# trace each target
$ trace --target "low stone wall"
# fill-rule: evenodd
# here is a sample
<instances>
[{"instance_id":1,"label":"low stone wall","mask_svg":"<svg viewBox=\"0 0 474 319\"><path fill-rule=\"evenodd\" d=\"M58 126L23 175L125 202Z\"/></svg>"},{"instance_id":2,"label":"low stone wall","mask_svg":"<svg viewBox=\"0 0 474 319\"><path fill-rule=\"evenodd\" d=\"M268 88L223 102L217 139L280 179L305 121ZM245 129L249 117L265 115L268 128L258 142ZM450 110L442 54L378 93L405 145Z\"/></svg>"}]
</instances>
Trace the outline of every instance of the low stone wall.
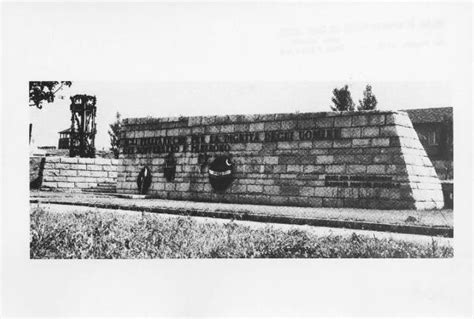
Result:
<instances>
[{"instance_id":1,"label":"low stone wall","mask_svg":"<svg viewBox=\"0 0 474 319\"><path fill-rule=\"evenodd\" d=\"M125 119L121 137L121 150L117 191L123 193L137 193L137 178L141 169L146 166L151 170L152 180L148 193L161 198L241 203L308 206L380 208L395 209L421 209L442 208L443 196L439 180L406 112L342 112L291 114L239 115L230 116ZM233 180L229 188L224 191L217 191L210 185L210 164L220 156L228 156L233 165ZM168 173L171 166L173 173Z\"/></svg>"},{"instance_id":2,"label":"low stone wall","mask_svg":"<svg viewBox=\"0 0 474 319\"><path fill-rule=\"evenodd\" d=\"M117 175L118 159L88 158L51 157L45 157L43 174L42 189L48 189L66 191L77 191L93 189L103 184L109 184L115 187L117 180Z\"/></svg>"}]
</instances>

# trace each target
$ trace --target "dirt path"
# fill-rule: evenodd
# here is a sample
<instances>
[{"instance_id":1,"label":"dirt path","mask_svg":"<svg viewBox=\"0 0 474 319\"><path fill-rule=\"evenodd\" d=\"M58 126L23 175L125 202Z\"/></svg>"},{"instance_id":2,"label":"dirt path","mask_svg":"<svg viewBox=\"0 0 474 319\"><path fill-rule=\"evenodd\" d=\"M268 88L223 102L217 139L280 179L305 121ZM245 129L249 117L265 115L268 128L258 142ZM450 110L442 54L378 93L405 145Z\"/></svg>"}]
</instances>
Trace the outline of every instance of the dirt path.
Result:
<instances>
[{"instance_id":1,"label":"dirt path","mask_svg":"<svg viewBox=\"0 0 474 319\"><path fill-rule=\"evenodd\" d=\"M432 226L439 227L453 227L453 210L382 210L366 209L344 208L323 208L301 207L277 206L220 203L183 201L159 199L143 199L121 198L110 196L99 196L91 194L73 193L43 192L31 192L31 199L36 199L42 201L58 201L74 203L91 204L100 204L114 206L120 206L120 208L125 208L141 207L150 209L157 208L163 208L187 210L191 209L203 211L231 211L237 213L244 213L251 212L257 215L266 215L305 218L315 218L341 220L362 221L374 223L382 223L400 225ZM407 218L413 220L412 222L407 222Z\"/></svg>"},{"instance_id":2,"label":"dirt path","mask_svg":"<svg viewBox=\"0 0 474 319\"><path fill-rule=\"evenodd\" d=\"M382 210L297 207L219 203L182 201L158 199L121 198L111 195L103 195L76 193L38 192L31 192L30 203L46 203L130 210L208 217L264 222L332 227L394 232L412 234L421 234L437 236L453 237L453 210L434 210L428 211L406 210Z\"/></svg>"},{"instance_id":3,"label":"dirt path","mask_svg":"<svg viewBox=\"0 0 474 319\"><path fill-rule=\"evenodd\" d=\"M234 220L235 224L247 226L254 228L261 228L270 226L276 229L284 230L297 229L309 232L318 236L326 236L331 235L347 237L352 236L354 233L358 235L374 237L378 239L392 239L414 243L427 244L431 244L433 240L439 245L446 246L453 246L453 238L427 236L423 235L404 234L385 232L327 227L321 227L305 225L290 225L286 224L243 221ZM46 204L31 204L32 208L40 207L49 213L60 214L67 214L75 212L82 213L88 212L114 214L136 215L147 214L155 214L159 218L178 218L183 216L171 214L144 213L136 211L119 209L111 209L68 205ZM222 224L229 223L229 220L204 217L189 217L199 223L211 223Z\"/></svg>"}]
</instances>

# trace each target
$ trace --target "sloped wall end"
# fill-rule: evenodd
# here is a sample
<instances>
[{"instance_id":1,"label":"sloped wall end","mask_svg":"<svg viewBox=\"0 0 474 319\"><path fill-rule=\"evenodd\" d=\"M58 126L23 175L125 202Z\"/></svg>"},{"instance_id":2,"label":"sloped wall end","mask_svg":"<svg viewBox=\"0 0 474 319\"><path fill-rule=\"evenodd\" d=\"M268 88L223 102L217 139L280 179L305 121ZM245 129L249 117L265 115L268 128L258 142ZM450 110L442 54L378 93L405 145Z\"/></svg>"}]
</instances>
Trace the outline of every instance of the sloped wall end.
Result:
<instances>
[{"instance_id":1,"label":"sloped wall end","mask_svg":"<svg viewBox=\"0 0 474 319\"><path fill-rule=\"evenodd\" d=\"M394 157L394 163L402 163L406 168L406 177L404 180L411 190L410 195L413 199L415 209L425 210L428 209L440 209L444 207L444 199L441 182L438 177L433 165L419 139L406 112L397 112L387 117L387 122L396 124L396 133L401 152L400 157Z\"/></svg>"}]
</instances>

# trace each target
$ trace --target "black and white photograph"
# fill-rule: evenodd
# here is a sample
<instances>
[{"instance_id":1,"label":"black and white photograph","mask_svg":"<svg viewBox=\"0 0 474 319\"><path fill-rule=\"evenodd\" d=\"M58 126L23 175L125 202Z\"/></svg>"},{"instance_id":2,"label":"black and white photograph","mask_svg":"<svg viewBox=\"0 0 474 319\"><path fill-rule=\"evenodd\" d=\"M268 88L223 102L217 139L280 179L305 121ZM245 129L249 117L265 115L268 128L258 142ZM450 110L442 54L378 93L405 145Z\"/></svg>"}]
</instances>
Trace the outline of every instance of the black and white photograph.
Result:
<instances>
[{"instance_id":1,"label":"black and white photograph","mask_svg":"<svg viewBox=\"0 0 474 319\"><path fill-rule=\"evenodd\" d=\"M29 86L31 115L30 132L30 198L30 258L406 258L449 258L453 256L453 109L448 88L431 83L404 85L388 83L376 85L348 84L294 83L145 83L138 86L132 83L53 81L30 81ZM388 102L399 105L400 110L393 110L385 106ZM209 115L219 109L222 115ZM243 114L232 114L232 110L240 110ZM167 114L184 114L170 118ZM130 107L135 102L140 108ZM226 107L219 107L226 100Z\"/></svg>"},{"instance_id":2,"label":"black and white photograph","mask_svg":"<svg viewBox=\"0 0 474 319\"><path fill-rule=\"evenodd\" d=\"M463 1L443 2L356 2L347 0L334 2L263 1L175 2L1 2L2 79L1 139L1 315L5 317L311 317L471 317L473 308L472 245L472 120L472 3Z\"/></svg>"}]
</instances>

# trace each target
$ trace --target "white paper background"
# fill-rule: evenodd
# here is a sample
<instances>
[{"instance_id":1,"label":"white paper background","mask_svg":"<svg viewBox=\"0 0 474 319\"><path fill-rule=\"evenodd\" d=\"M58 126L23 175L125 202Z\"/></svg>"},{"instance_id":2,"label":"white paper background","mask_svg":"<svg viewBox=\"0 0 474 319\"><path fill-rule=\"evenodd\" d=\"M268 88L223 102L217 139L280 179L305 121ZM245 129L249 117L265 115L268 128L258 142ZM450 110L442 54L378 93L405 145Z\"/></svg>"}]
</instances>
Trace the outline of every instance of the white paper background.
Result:
<instances>
[{"instance_id":1,"label":"white paper background","mask_svg":"<svg viewBox=\"0 0 474 319\"><path fill-rule=\"evenodd\" d=\"M48 4L4 3L2 9L2 215L2 312L7 315L96 315L183 315L187 316L262 315L296 316L309 315L417 315L431 316L470 315L472 294L471 264L472 230L471 146L472 67L471 6L467 3L372 3L360 4L352 2L322 3L158 3L137 4L94 3L68 4L57 2ZM455 257L447 260L116 260L69 261L29 260L28 147L28 129L27 85L29 80L118 81L289 81L338 81L386 81L448 82L452 88L452 101L455 108ZM335 35L324 43L324 51L312 48L313 41L321 41L321 27Z\"/></svg>"}]
</instances>

